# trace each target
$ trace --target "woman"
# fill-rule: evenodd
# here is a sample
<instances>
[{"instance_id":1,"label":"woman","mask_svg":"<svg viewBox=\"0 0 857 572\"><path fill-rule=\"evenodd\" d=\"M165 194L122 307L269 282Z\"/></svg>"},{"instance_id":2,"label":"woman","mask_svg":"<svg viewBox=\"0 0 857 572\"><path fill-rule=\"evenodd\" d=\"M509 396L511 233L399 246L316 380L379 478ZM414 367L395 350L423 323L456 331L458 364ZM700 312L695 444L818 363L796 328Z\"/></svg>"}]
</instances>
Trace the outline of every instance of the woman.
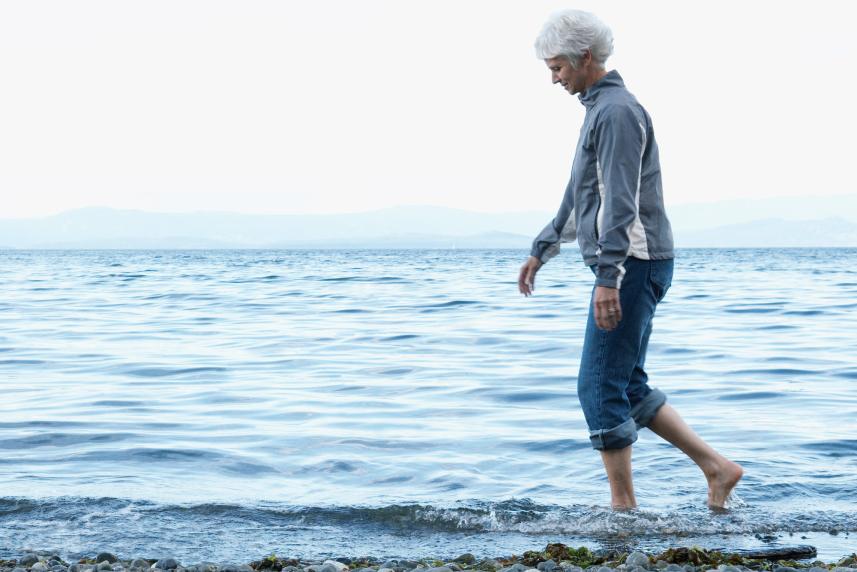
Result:
<instances>
[{"instance_id":1,"label":"woman","mask_svg":"<svg viewBox=\"0 0 857 572\"><path fill-rule=\"evenodd\" d=\"M528 297L534 289L534 277L540 267L559 252L560 243L577 239L584 261L595 277L578 378L578 393L593 448L600 451L610 484L613 509L636 508L631 469L631 450L639 429L647 427L686 453L702 470L708 482L708 506L723 508L729 494L744 473L741 467L713 450L687 426L660 391L648 386L644 363L655 309L671 285L674 258L672 234L663 201L658 151L650 116L627 89L617 71L606 72L604 64L613 51L612 31L592 14L571 9L551 15L535 42L537 54L550 69L552 81L578 97L587 110L575 153L571 176L557 215L534 240L530 256L519 271L518 290Z\"/></svg>"}]
</instances>

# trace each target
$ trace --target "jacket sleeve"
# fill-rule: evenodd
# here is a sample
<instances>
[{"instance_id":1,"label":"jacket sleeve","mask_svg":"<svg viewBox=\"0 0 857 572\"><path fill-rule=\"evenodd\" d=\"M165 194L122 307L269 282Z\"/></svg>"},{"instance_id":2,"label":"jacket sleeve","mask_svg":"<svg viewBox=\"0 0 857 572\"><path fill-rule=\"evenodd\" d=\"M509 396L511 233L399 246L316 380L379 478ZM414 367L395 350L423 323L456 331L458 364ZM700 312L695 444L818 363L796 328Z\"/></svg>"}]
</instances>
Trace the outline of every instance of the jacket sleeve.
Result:
<instances>
[{"instance_id":1,"label":"jacket sleeve","mask_svg":"<svg viewBox=\"0 0 857 572\"><path fill-rule=\"evenodd\" d=\"M595 144L599 175L599 184L603 184L603 198L598 223L598 241L596 279L596 285L619 289L625 272L623 264L628 255L630 247L629 232L638 214L639 194L642 159L646 144L646 133L644 124L629 105L613 105L604 109L595 128Z\"/></svg>"},{"instance_id":2,"label":"jacket sleeve","mask_svg":"<svg viewBox=\"0 0 857 572\"><path fill-rule=\"evenodd\" d=\"M575 241L576 237L576 226L574 214L574 201L572 181L569 180L563 199L556 216L544 228L533 241L530 254L545 263L560 252L560 243Z\"/></svg>"}]
</instances>

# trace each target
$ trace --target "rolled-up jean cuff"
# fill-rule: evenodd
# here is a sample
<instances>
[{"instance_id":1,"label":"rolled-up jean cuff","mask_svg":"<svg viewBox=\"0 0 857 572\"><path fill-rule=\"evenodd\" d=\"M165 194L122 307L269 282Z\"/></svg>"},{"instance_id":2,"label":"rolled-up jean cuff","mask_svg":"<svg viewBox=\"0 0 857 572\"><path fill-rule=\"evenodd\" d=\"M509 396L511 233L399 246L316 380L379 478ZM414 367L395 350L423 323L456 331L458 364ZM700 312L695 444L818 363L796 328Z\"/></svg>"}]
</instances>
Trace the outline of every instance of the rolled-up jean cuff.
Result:
<instances>
[{"instance_id":1,"label":"rolled-up jean cuff","mask_svg":"<svg viewBox=\"0 0 857 572\"><path fill-rule=\"evenodd\" d=\"M651 392L630 410L630 414L635 423L638 430L648 426L656 414L660 407L664 405L667 399L665 394L656 388L652 388Z\"/></svg>"},{"instance_id":2,"label":"rolled-up jean cuff","mask_svg":"<svg viewBox=\"0 0 857 572\"><path fill-rule=\"evenodd\" d=\"M610 429L603 429L590 431L590 440L594 449L599 450L622 449L634 443L637 439L636 421L632 418Z\"/></svg>"}]
</instances>

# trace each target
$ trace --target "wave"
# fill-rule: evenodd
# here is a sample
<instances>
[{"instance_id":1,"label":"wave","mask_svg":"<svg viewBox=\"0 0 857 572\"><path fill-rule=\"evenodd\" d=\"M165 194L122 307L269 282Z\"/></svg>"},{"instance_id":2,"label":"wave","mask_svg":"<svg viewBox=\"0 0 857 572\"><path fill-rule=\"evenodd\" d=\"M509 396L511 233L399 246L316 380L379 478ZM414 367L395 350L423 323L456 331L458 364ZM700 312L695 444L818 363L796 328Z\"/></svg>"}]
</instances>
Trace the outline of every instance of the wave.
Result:
<instances>
[{"instance_id":1,"label":"wave","mask_svg":"<svg viewBox=\"0 0 857 572\"><path fill-rule=\"evenodd\" d=\"M712 512L701 506L685 506L662 512L642 510L615 512L606 507L581 505L565 506L541 504L528 499L493 501L469 500L446 506L429 504L393 504L382 506L300 506L277 503L232 504L228 503L170 504L138 499L59 497L41 499L0 497L0 529L31 517L41 520L58 518L85 521L96 515L103 521L109 515L119 518L147 519L158 521L195 520L249 520L261 525L275 526L371 528L393 533L402 531L427 533L438 532L557 534L598 538L608 536L700 536L716 534L747 535L761 534L857 531L857 513L842 511L772 512L769 508L753 509L738 499L731 510L721 513Z\"/></svg>"}]
</instances>

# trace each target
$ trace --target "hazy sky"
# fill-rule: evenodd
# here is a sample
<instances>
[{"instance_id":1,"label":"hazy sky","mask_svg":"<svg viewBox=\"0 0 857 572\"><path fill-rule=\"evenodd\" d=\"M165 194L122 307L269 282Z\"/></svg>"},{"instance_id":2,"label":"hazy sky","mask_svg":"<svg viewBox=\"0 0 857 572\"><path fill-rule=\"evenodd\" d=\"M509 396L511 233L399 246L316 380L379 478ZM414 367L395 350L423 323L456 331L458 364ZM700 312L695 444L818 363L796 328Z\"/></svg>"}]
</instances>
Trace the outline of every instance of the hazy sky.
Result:
<instances>
[{"instance_id":1,"label":"hazy sky","mask_svg":"<svg viewBox=\"0 0 857 572\"><path fill-rule=\"evenodd\" d=\"M546 16L557 8L578 7L598 13L614 30L615 50L607 69L619 69L629 88L651 113L660 146L667 204L714 201L723 198L854 193L856 115L854 66L857 56L851 1L802 2L482 1L343 0L339 1L33 1L11 0L0 3L0 183L5 201L1 217L45 215L86 205L163 211L226 210L254 213L350 212L404 204L431 204L484 211L555 210L561 199L584 109L576 98L553 84L543 62L535 58L532 43Z\"/></svg>"}]
</instances>

